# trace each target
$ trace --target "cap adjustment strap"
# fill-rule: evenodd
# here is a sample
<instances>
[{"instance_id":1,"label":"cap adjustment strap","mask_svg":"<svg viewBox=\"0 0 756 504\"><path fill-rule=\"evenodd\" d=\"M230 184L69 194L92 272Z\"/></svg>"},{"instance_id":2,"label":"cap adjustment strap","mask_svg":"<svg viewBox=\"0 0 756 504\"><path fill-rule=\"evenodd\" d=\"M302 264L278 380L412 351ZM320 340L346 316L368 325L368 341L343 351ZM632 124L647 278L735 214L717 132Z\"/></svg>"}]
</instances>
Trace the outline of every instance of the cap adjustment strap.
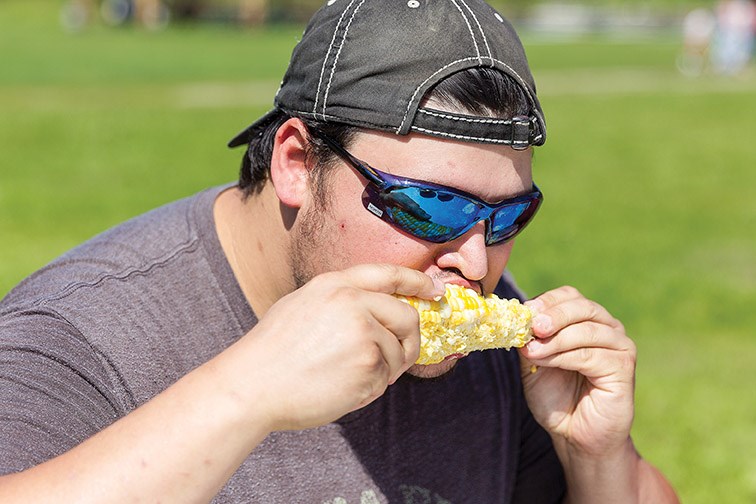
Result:
<instances>
[{"instance_id":1,"label":"cap adjustment strap","mask_svg":"<svg viewBox=\"0 0 756 504\"><path fill-rule=\"evenodd\" d=\"M536 117L520 115L508 119L474 116L452 113L426 108L419 108L410 130L430 135L467 141L510 145L516 149L521 150L533 145L541 145L545 139L540 130Z\"/></svg>"}]
</instances>

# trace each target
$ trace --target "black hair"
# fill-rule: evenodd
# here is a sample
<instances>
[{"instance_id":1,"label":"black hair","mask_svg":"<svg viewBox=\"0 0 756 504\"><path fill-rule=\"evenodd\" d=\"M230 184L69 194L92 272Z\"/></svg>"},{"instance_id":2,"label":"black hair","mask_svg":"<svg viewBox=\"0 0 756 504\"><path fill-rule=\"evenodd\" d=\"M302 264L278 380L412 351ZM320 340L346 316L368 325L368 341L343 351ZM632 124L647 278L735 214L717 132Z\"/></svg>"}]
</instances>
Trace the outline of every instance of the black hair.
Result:
<instances>
[{"instance_id":1,"label":"black hair","mask_svg":"<svg viewBox=\"0 0 756 504\"><path fill-rule=\"evenodd\" d=\"M502 118L507 118L519 115L530 115L532 107L522 87L511 77L495 69L487 67L475 67L456 73L441 81L428 91L422 105L429 103L439 106L454 109L478 116Z\"/></svg>"},{"instance_id":2,"label":"black hair","mask_svg":"<svg viewBox=\"0 0 756 504\"><path fill-rule=\"evenodd\" d=\"M246 198L261 190L269 176L275 136L280 127L293 116L279 109L277 116L271 120L261 133L249 143L247 150L242 160L238 185ZM336 155L320 140L311 136L306 147L306 160L314 166L311 172L311 181L317 194L321 194L325 183L324 174L326 170L322 169L331 165L336 160ZM325 122L299 118L310 128L316 128L323 132L341 145L348 146L359 128L341 123Z\"/></svg>"},{"instance_id":3,"label":"black hair","mask_svg":"<svg viewBox=\"0 0 756 504\"><path fill-rule=\"evenodd\" d=\"M521 86L511 77L495 69L476 67L453 74L440 82L426 94L423 103L435 108L447 107L480 116L506 118L518 115L530 115L532 107ZM279 109L277 116L271 120L261 134L251 141L241 163L239 182L239 187L247 197L260 191L268 178L275 136L278 129L292 116ZM316 196L325 197L325 169L335 163L336 155L320 140L310 137L306 153L307 160L312 163L311 180ZM359 128L342 123L324 122L301 118L309 128L316 128L347 148Z\"/></svg>"}]
</instances>

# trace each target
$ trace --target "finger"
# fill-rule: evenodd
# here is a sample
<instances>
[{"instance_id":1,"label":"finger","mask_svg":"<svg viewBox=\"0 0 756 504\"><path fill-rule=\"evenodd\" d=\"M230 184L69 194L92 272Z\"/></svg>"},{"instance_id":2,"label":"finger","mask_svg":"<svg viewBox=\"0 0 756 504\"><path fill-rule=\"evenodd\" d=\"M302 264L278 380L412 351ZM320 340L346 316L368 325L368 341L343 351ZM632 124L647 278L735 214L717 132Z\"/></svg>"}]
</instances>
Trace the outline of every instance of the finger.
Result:
<instances>
[{"instance_id":1,"label":"finger","mask_svg":"<svg viewBox=\"0 0 756 504\"><path fill-rule=\"evenodd\" d=\"M584 296L575 288L571 286L563 286L558 288L547 291L526 302L527 304L531 305L540 310L549 308L565 301L579 298Z\"/></svg>"},{"instance_id":2,"label":"finger","mask_svg":"<svg viewBox=\"0 0 756 504\"><path fill-rule=\"evenodd\" d=\"M416 349L405 342L408 340L398 340L394 334L385 329L380 335L376 335L375 340L383 356L388 372L388 385L392 384L412 365L417 358L416 355L419 354L419 342Z\"/></svg>"},{"instance_id":3,"label":"finger","mask_svg":"<svg viewBox=\"0 0 756 504\"><path fill-rule=\"evenodd\" d=\"M523 354L530 358L538 359L548 357L555 354L582 348L601 348L613 350L627 351L632 350L634 346L631 339L604 324L589 321L571 325L561 330L555 336L547 338L537 338L530 341L523 350Z\"/></svg>"},{"instance_id":4,"label":"finger","mask_svg":"<svg viewBox=\"0 0 756 504\"><path fill-rule=\"evenodd\" d=\"M575 298L565 299L557 304L538 309L533 321L533 329L536 336L542 338L551 336L570 325L585 321L589 321L605 325L615 330L624 331L622 324L616 319L602 306L581 296Z\"/></svg>"},{"instance_id":5,"label":"finger","mask_svg":"<svg viewBox=\"0 0 756 504\"><path fill-rule=\"evenodd\" d=\"M521 348L518 348L520 365L521 377L524 377L537 372L537 366L526 356L525 347Z\"/></svg>"},{"instance_id":6,"label":"finger","mask_svg":"<svg viewBox=\"0 0 756 504\"><path fill-rule=\"evenodd\" d=\"M634 376L635 364L634 354L626 351L586 347L581 348L559 353L542 358L533 358L529 359L537 366L550 367L576 372L589 378L600 378L610 376L623 377L630 382Z\"/></svg>"},{"instance_id":7,"label":"finger","mask_svg":"<svg viewBox=\"0 0 756 504\"><path fill-rule=\"evenodd\" d=\"M386 343L386 347L397 345L401 350L401 359L392 360L390 363L393 371L392 375L397 377L416 361L419 355L420 345L419 315L413 307L391 296L380 294L366 293L365 297L372 315L378 323L386 329L391 337L393 345Z\"/></svg>"},{"instance_id":8,"label":"finger","mask_svg":"<svg viewBox=\"0 0 756 504\"><path fill-rule=\"evenodd\" d=\"M352 285L362 289L389 294L398 294L432 299L444 294L445 288L442 282L432 279L426 274L416 270L391 264L363 264L341 271Z\"/></svg>"}]
</instances>

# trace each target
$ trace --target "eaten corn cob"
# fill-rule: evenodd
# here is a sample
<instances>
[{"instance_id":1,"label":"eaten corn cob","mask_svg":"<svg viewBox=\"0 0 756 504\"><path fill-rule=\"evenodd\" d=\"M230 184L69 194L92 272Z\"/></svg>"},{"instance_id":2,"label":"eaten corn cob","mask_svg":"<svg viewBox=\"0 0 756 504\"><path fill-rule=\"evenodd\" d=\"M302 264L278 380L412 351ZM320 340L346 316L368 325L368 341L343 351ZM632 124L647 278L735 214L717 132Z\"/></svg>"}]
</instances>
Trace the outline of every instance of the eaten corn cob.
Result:
<instances>
[{"instance_id":1,"label":"eaten corn cob","mask_svg":"<svg viewBox=\"0 0 756 504\"><path fill-rule=\"evenodd\" d=\"M419 357L416 363L424 365L438 363L444 360L447 356L457 354L467 354L473 351L498 348L522 347L532 339L531 325L533 314L532 310L515 299L509 300L500 298L493 293L483 298L473 290L455 284L447 284L445 296L440 301L431 301L412 297L396 296L418 310L420 317L421 344Z\"/></svg>"}]
</instances>

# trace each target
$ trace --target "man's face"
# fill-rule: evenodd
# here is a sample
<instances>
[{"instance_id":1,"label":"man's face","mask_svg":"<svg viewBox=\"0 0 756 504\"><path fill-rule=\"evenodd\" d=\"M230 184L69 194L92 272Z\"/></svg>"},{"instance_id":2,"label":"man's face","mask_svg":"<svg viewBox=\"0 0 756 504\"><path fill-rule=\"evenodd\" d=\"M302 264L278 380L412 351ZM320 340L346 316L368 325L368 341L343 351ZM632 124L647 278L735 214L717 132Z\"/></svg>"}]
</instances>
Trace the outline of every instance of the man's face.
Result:
<instances>
[{"instance_id":1,"label":"man's face","mask_svg":"<svg viewBox=\"0 0 756 504\"><path fill-rule=\"evenodd\" d=\"M364 263L391 263L419 270L446 283L457 283L489 294L493 290L509 258L514 242L485 247L485 222L479 222L464 235L450 242L438 244L425 241L400 231L366 210L360 200L366 181L347 163L340 161L327 179L327 204L320 204L314 196L302 207L293 232L292 269L299 287L318 274ZM530 150L516 151L508 147L451 141L415 134L400 138L389 133L365 132L357 135L349 150L357 158L384 172L449 186L468 192L487 202L495 202L529 192L532 185ZM456 358L435 365L411 367L409 373L421 377L434 377L442 375L454 366Z\"/></svg>"}]
</instances>

